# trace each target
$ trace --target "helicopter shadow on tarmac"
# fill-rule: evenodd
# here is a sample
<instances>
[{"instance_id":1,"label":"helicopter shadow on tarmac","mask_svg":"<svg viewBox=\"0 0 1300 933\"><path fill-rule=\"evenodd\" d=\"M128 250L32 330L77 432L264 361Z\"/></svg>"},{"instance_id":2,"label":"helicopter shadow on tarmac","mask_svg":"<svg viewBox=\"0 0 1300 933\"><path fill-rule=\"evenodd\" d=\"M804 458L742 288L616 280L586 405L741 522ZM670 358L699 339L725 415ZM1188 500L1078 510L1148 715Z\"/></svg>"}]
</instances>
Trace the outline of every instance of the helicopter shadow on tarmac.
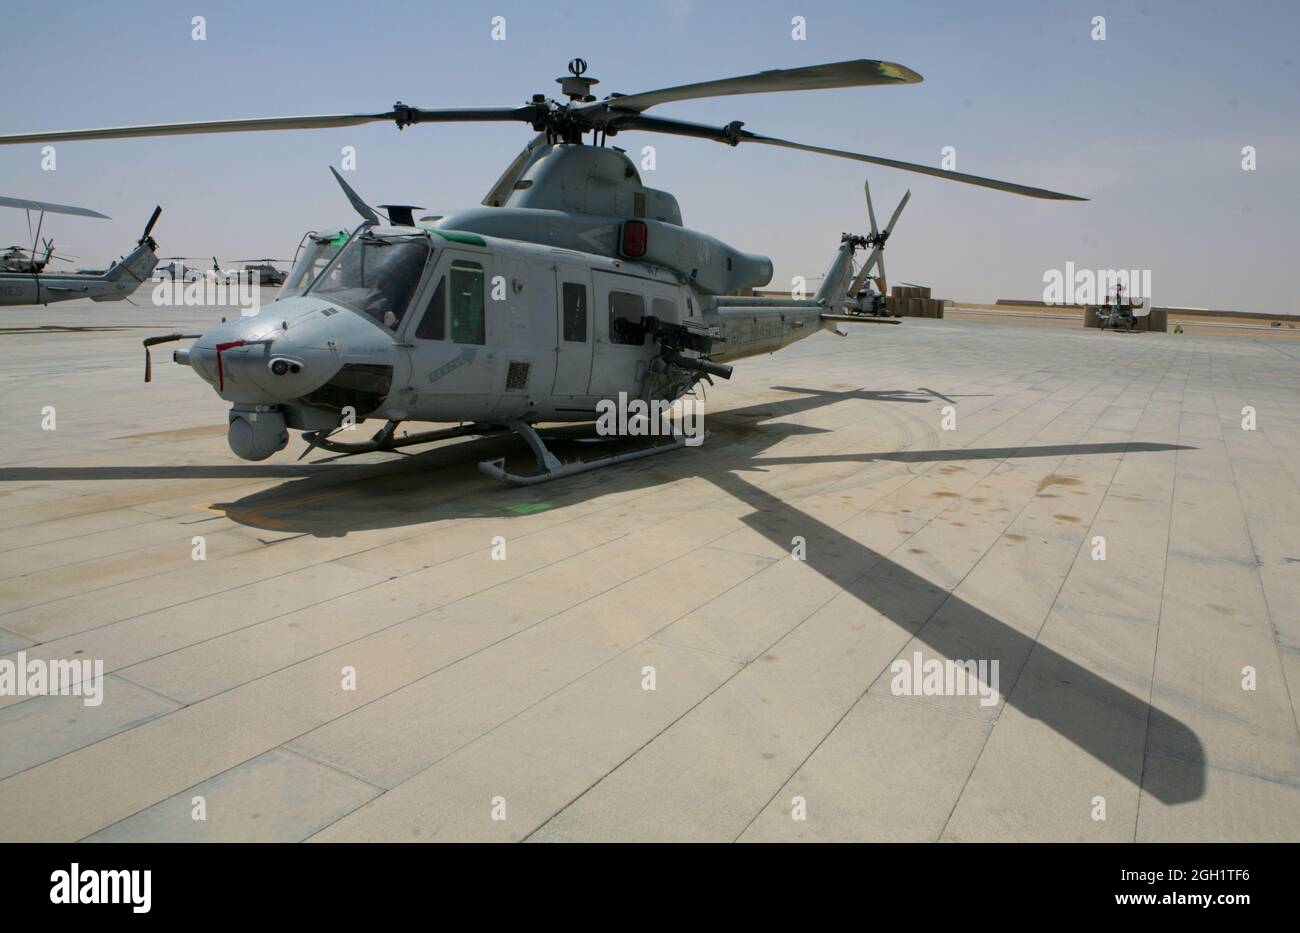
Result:
<instances>
[{"instance_id":1,"label":"helicopter shadow on tarmac","mask_svg":"<svg viewBox=\"0 0 1300 933\"><path fill-rule=\"evenodd\" d=\"M327 537L341 536L356 531L475 517L507 517L589 501L596 496L661 485L692 475L710 476L719 457L743 463L787 436L822 430L776 420L847 399L925 404L934 399L916 392L855 390L838 392L774 386L797 397L710 414L708 423L715 436L702 447L644 461L641 469L603 469L528 488L508 488L486 480L477 468L478 461L503 456L527 472L533 459L519 439L505 435L454 441L415 453L401 450L375 455L382 460L329 455L304 464L255 467L230 466L234 476L284 476L295 480L211 507L238 523L271 531ZM592 424L552 425L543 429L547 444L562 461L608 454L637 443L636 439L597 438Z\"/></svg>"},{"instance_id":2,"label":"helicopter shadow on tarmac","mask_svg":"<svg viewBox=\"0 0 1300 933\"><path fill-rule=\"evenodd\" d=\"M1024 715L1043 723L1116 773L1168 806L1200 799L1204 791L1205 759L1203 744L1186 724L998 619L745 479L745 468L731 462L718 469L705 468L701 475L752 510L740 520L779 548L788 548L793 534L801 535L806 541L806 565L912 635L926 647L931 657L998 659L1014 680L1003 685L1006 702ZM793 457L765 457L750 464L748 470L782 464L889 461L904 463L1169 451L1189 448L1185 445L1136 442L1122 443L1044 445L1035 447L971 448ZM1147 747L1190 766L1177 778L1171 768L1143 774ZM918 625L916 604L928 601L934 606Z\"/></svg>"},{"instance_id":3,"label":"helicopter shadow on tarmac","mask_svg":"<svg viewBox=\"0 0 1300 933\"><path fill-rule=\"evenodd\" d=\"M411 496L429 488L431 471L440 465L462 464L436 511L451 517L506 515L521 505L557 507L603 495L699 476L752 509L740 521L782 549L796 533L807 542L806 565L916 638L935 658L999 658L1004 672L1003 695L1010 706L1051 728L1117 774L1168 806L1197 800L1204 793L1205 759L1201 741L1184 723L1015 628L750 482L743 473L781 464L890 461L902 463L1173 451L1187 446L1143 442L842 453L820 456L760 457L761 452L788 437L825 430L782 419L848 399L924 404L935 400L936 392L836 392L778 387L801 396L711 414L708 451L688 451L628 468L597 471L528 490L487 489L469 464L499 450L517 455L520 445L509 437L473 442L407 458L401 471L372 477L352 511L345 496L330 503L331 522L345 522L390 501L405 521L429 520L429 513L410 509ZM291 517L273 504L280 490L249 496L228 507L227 514L239 522L259 516ZM561 459L573 456L591 430L569 427L546 433ZM1187 766L1174 778L1174 769L1143 770L1148 747ZM307 489L291 495L285 506L314 513ZM307 531L316 522L288 521L277 530Z\"/></svg>"},{"instance_id":4,"label":"helicopter shadow on tarmac","mask_svg":"<svg viewBox=\"0 0 1300 933\"><path fill-rule=\"evenodd\" d=\"M281 533L335 536L362 529L485 516L505 517L587 501L593 498L699 476L752 509L739 520L784 550L795 533L806 539L806 565L917 639L936 657L998 659L1008 673L1001 691L1007 705L1044 724L1120 776L1168 806L1201 798L1205 779L1204 747L1184 723L1009 625L747 480L743 473L783 464L889 461L907 463L1174 451L1188 446L1144 442L888 451L793 457L759 457L762 452L785 438L826 430L783 419L848 399L924 404L935 400L935 393L806 390L779 387L803 395L710 414L711 439L703 449L573 477L529 489L504 489L480 476L474 464L490 456L520 456L522 445L510 436L465 441L371 463L342 463L333 458L291 465L161 468L70 468L76 476L48 476L68 470L17 467L0 472L0 479L68 479L235 476L299 478L214 507L239 523ZM591 438L591 426L568 426L546 431L547 441L562 459L576 455ZM1148 747L1187 766L1174 778L1174 769L1143 770Z\"/></svg>"}]
</instances>

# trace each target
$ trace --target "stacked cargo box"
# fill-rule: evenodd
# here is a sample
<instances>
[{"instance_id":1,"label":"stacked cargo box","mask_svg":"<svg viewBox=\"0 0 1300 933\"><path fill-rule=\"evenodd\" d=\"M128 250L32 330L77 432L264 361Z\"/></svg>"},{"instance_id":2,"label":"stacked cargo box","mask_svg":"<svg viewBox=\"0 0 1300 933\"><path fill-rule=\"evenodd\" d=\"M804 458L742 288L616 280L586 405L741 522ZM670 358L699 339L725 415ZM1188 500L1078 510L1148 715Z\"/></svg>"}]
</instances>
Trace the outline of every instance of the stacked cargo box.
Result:
<instances>
[{"instance_id":1,"label":"stacked cargo box","mask_svg":"<svg viewBox=\"0 0 1300 933\"><path fill-rule=\"evenodd\" d=\"M944 318L944 299L931 298L931 288L922 286L894 286L886 300L886 308L892 315L908 317Z\"/></svg>"}]
</instances>

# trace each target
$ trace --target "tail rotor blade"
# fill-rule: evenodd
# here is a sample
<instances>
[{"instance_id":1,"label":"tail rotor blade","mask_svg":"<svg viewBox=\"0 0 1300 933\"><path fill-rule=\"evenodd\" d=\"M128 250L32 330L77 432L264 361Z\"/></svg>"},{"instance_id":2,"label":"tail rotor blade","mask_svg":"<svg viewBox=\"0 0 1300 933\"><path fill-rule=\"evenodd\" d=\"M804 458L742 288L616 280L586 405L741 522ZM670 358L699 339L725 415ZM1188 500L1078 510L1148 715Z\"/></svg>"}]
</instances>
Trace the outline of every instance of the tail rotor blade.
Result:
<instances>
[{"instance_id":1,"label":"tail rotor blade","mask_svg":"<svg viewBox=\"0 0 1300 933\"><path fill-rule=\"evenodd\" d=\"M154 211L145 228L141 238L141 242L148 240L152 231L162 212L161 206L156 206Z\"/></svg>"},{"instance_id":2,"label":"tail rotor blade","mask_svg":"<svg viewBox=\"0 0 1300 933\"><path fill-rule=\"evenodd\" d=\"M857 294L868 280L873 278L871 274L873 269L877 272L873 279L880 294L887 295L887 280L884 267L884 247L911 195L910 190L906 191L890 218L883 232L879 230L870 193L869 182L864 182L864 192L866 197L872 234L871 241L873 248L850 285L848 294L852 296Z\"/></svg>"},{"instance_id":3,"label":"tail rotor blade","mask_svg":"<svg viewBox=\"0 0 1300 933\"><path fill-rule=\"evenodd\" d=\"M880 251L878 247L868 255L858 272L848 287L847 294L850 298L856 296L868 279L872 268Z\"/></svg>"},{"instance_id":4,"label":"tail rotor blade","mask_svg":"<svg viewBox=\"0 0 1300 933\"><path fill-rule=\"evenodd\" d=\"M849 298L855 297L868 277L870 269L870 257L863 264L851 281L847 289L846 294Z\"/></svg>"},{"instance_id":5,"label":"tail rotor blade","mask_svg":"<svg viewBox=\"0 0 1300 933\"><path fill-rule=\"evenodd\" d=\"M864 181L864 186L871 231L874 238L878 233L877 223L870 194L869 181Z\"/></svg>"}]
</instances>

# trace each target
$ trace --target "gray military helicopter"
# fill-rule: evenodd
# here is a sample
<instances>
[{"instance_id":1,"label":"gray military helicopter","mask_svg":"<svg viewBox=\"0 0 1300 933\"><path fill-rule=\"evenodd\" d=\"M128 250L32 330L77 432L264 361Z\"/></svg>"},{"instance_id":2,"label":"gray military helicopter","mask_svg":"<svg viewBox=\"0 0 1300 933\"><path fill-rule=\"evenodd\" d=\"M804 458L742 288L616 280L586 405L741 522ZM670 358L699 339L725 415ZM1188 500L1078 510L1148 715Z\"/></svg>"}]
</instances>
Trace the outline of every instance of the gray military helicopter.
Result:
<instances>
[{"instance_id":1,"label":"gray military helicopter","mask_svg":"<svg viewBox=\"0 0 1300 933\"><path fill-rule=\"evenodd\" d=\"M45 252L37 252L29 248L17 245L12 245L6 248L0 255L0 272L14 272L28 274L41 273L53 258L53 242L46 240L41 243Z\"/></svg>"},{"instance_id":2,"label":"gray military helicopter","mask_svg":"<svg viewBox=\"0 0 1300 933\"><path fill-rule=\"evenodd\" d=\"M202 257L174 256L160 257L169 261L156 267L153 273L155 278L164 278L189 283L215 277L213 270L209 270L186 263L197 259L202 261ZM212 257L214 265L216 260Z\"/></svg>"},{"instance_id":3,"label":"gray military helicopter","mask_svg":"<svg viewBox=\"0 0 1300 933\"><path fill-rule=\"evenodd\" d=\"M147 280L157 263L156 244L150 234L161 213L161 208L157 206L134 250L101 274L95 275L78 273L56 274L43 271L53 256L53 240L45 240L45 253L39 257L35 249L20 252L18 256L27 256L26 265L0 271L0 305L47 305L54 302L87 297L95 301L111 301L125 299ZM110 219L105 215L85 208L0 196L0 205L41 213L36 234L38 240L45 212Z\"/></svg>"},{"instance_id":4,"label":"gray military helicopter","mask_svg":"<svg viewBox=\"0 0 1300 933\"><path fill-rule=\"evenodd\" d=\"M12 272L30 274L40 274L52 262L71 263L77 258L65 255L55 255L55 246L53 238L42 238L40 251L27 247L16 245L8 246L0 256L0 272Z\"/></svg>"},{"instance_id":5,"label":"gray military helicopter","mask_svg":"<svg viewBox=\"0 0 1300 933\"><path fill-rule=\"evenodd\" d=\"M1135 301L1129 296L1124 296L1125 289L1123 283L1116 283L1113 301L1108 293L1104 303L1098 306L1085 309L1085 313L1091 312L1097 316L1099 327L1103 330L1112 330L1132 333L1137 331L1139 320L1148 317L1151 312L1150 302L1142 300Z\"/></svg>"},{"instance_id":6,"label":"gray military helicopter","mask_svg":"<svg viewBox=\"0 0 1300 933\"><path fill-rule=\"evenodd\" d=\"M270 264L275 262L288 263L292 260L281 259L233 260L241 268L231 269L222 268L216 256L211 257L212 268L205 269L183 264L185 260L197 260L206 262L205 257L192 257L179 256L164 258L179 261L181 265L174 262L159 267L159 271L173 278L179 275L187 281L205 280L233 282L242 278L258 285L281 286L287 277L287 273Z\"/></svg>"},{"instance_id":7,"label":"gray military helicopter","mask_svg":"<svg viewBox=\"0 0 1300 933\"><path fill-rule=\"evenodd\" d=\"M253 277L253 281L260 285L277 287L283 285L287 277L287 272L275 267L272 263L288 263L292 260L278 259L264 259L254 260L235 260L243 265L237 274Z\"/></svg>"},{"instance_id":8,"label":"gray military helicopter","mask_svg":"<svg viewBox=\"0 0 1300 933\"><path fill-rule=\"evenodd\" d=\"M872 249L847 288L843 309L846 313L871 315L878 318L888 314L885 298L888 293L888 287L884 263L884 251L886 243L911 195L910 190L905 193L883 231L878 229L868 181L864 184L871 234L860 237L860 246Z\"/></svg>"},{"instance_id":9,"label":"gray military helicopter","mask_svg":"<svg viewBox=\"0 0 1300 933\"><path fill-rule=\"evenodd\" d=\"M334 173L363 221L308 284L294 287L255 315L224 322L203 334L172 334L146 339L146 379L150 378L148 347L177 339L196 342L173 353L230 402L228 441L236 455L256 462L285 448L290 427L301 431L309 446L345 454L387 450L453 437L511 430L527 442L537 460L535 473L510 473L501 459L480 463L483 473L509 484L532 484L674 449L687 441L683 434L594 459L560 463L534 427L541 422L592 422L602 401L615 397L672 403L713 377L730 378L733 361L773 351L844 322L897 323L841 311L849 302L855 252L881 249L892 225L868 235L844 234L816 293L805 300L734 295L770 282L772 261L684 227L675 197L643 185L633 161L606 141L621 132L638 130L739 144L768 145L861 161L1038 198L1085 200L1044 189L751 133L738 120L718 127L647 115L648 109L676 101L769 92L917 83L923 78L903 65L869 59L810 66L596 99L584 60L575 59L559 82L565 102L537 94L521 107L425 110L399 103L384 113L231 120L0 136L0 144L222 132L327 128L393 120L400 129L419 123L507 121L527 123L536 133L476 207L416 219L413 206L388 205L385 219ZM384 426L366 443L343 443L336 434L367 418L384 419ZM399 437L395 431L405 420L456 425Z\"/></svg>"}]
</instances>

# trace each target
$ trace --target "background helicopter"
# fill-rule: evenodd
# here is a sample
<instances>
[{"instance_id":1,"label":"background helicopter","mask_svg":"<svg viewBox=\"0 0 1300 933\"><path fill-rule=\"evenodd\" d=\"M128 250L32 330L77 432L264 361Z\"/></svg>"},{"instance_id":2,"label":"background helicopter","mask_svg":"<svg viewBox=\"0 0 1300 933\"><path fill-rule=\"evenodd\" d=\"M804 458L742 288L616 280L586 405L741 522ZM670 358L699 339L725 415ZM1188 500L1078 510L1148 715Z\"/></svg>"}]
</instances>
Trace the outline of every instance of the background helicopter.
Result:
<instances>
[{"instance_id":1,"label":"background helicopter","mask_svg":"<svg viewBox=\"0 0 1300 933\"><path fill-rule=\"evenodd\" d=\"M1132 295L1126 295L1124 283L1116 283L1114 298L1107 294L1103 304L1085 307L1085 326L1091 326L1090 321L1095 318L1097 326L1103 330L1112 330L1130 333L1136 332L1139 326L1139 321L1150 316L1152 309L1149 299L1133 300Z\"/></svg>"},{"instance_id":2,"label":"background helicopter","mask_svg":"<svg viewBox=\"0 0 1300 933\"><path fill-rule=\"evenodd\" d=\"M55 261L72 263L77 257L54 255L55 246L53 238L43 238L41 242L41 251L37 253L34 249L16 245L8 246L0 256L0 272L14 272L30 274L42 272L49 263Z\"/></svg>"},{"instance_id":3,"label":"background helicopter","mask_svg":"<svg viewBox=\"0 0 1300 933\"><path fill-rule=\"evenodd\" d=\"M672 402L712 376L730 378L730 361L776 350L841 322L879 319L836 313L850 301L859 302L866 269L882 267L882 248L903 204L883 233L844 234L816 294L805 300L727 295L769 283L773 262L683 226L680 208L672 194L643 186L635 165L606 139L627 129L780 147L892 167L1037 198L1083 200L1072 195L910 163L753 134L738 120L719 128L644 114L654 106L681 100L771 92L920 82L921 76L901 65L867 59L774 71L596 100L584 60L575 59L559 82L567 103L536 94L522 107L425 110L399 103L385 113L252 119L0 136L1 144L219 132L324 128L391 120L401 128L420 122L526 122L536 133L477 207L415 219L416 208L390 204L386 223L334 172L363 221L326 267L305 288L261 310L198 335L175 334L146 339L145 346L190 337L197 342L172 358L191 367L231 404L228 441L243 459L261 460L286 447L289 427L303 430L310 445L347 453L388 449L455 436L511 429L527 442L538 460L536 474L509 473L500 459L479 464L484 473L510 483L532 483L676 448L684 437L592 460L560 464L533 428L539 422L595 420L598 403L615 396ZM384 418L385 426L366 444L338 443L330 435L367 417ZM405 420L456 423L455 427L397 438L396 427ZM858 249L873 249L855 283L852 258Z\"/></svg>"},{"instance_id":4,"label":"background helicopter","mask_svg":"<svg viewBox=\"0 0 1300 933\"><path fill-rule=\"evenodd\" d=\"M203 257L170 256L162 257L170 262L157 267L157 273L186 282L192 282L206 279L216 281L235 281L241 274L257 285L282 286L289 273L276 267L271 263L293 263L288 259L259 259L255 260L241 259L232 261L242 266L237 269L223 269L215 256L211 258L212 268L204 268L190 263L208 261Z\"/></svg>"},{"instance_id":5,"label":"background helicopter","mask_svg":"<svg viewBox=\"0 0 1300 933\"><path fill-rule=\"evenodd\" d=\"M240 272L247 276L252 276L255 283L265 286L282 286L287 278L287 272L274 266L273 263L288 263L292 260L263 258L255 260L234 260L242 265Z\"/></svg>"},{"instance_id":6,"label":"background helicopter","mask_svg":"<svg viewBox=\"0 0 1300 933\"><path fill-rule=\"evenodd\" d=\"M110 219L106 215L90 209L60 204L0 196L0 206L24 210L28 217L28 232L32 237L32 245L28 247L15 245L7 248L0 260L0 271L8 271L32 273L41 271L50 260L71 261L72 257L54 257L54 238L41 238L45 214L54 213L103 219ZM34 234L31 228L31 214L34 210L38 213L38 222Z\"/></svg>"},{"instance_id":7,"label":"background helicopter","mask_svg":"<svg viewBox=\"0 0 1300 933\"><path fill-rule=\"evenodd\" d=\"M273 266L271 262L293 262L286 259L246 259L228 260L242 264L239 269L222 269L220 260L212 256L212 269L205 269L191 262L207 262L204 256L165 256L161 259L172 260L165 265L160 265L157 271L171 278L178 278L186 282L195 282L205 278L214 281L233 281L242 275L257 285L279 286L284 284L288 273Z\"/></svg>"},{"instance_id":8,"label":"background helicopter","mask_svg":"<svg viewBox=\"0 0 1300 933\"><path fill-rule=\"evenodd\" d=\"M885 298L888 293L888 286L884 263L884 248L904 208L910 199L910 190L904 194L883 231L878 228L871 197L869 182L863 182L871 233L860 238L860 245L871 250L847 288L846 298L843 309L848 314L867 314L878 317L887 315Z\"/></svg>"},{"instance_id":9,"label":"background helicopter","mask_svg":"<svg viewBox=\"0 0 1300 933\"><path fill-rule=\"evenodd\" d=\"M213 266L209 269L197 264L201 262L207 262L202 257L168 256L161 258L169 261L164 264L158 265L154 271L154 277L164 277L187 283L217 278L218 268L215 257L211 257Z\"/></svg>"},{"instance_id":10,"label":"background helicopter","mask_svg":"<svg viewBox=\"0 0 1300 933\"><path fill-rule=\"evenodd\" d=\"M156 244L150 234L161 213L161 207L156 207L133 251L99 275L77 273L59 274L44 273L44 268L53 257L53 239L44 240L44 252L38 255L34 246L30 251L17 246L5 254L3 266L0 270L0 305L23 305L44 304L76 298L89 298L95 301L124 300L147 279L157 263ZM41 212L35 236L39 238L45 212L110 219L104 215L89 209L16 198L0 197L0 205Z\"/></svg>"}]
</instances>

